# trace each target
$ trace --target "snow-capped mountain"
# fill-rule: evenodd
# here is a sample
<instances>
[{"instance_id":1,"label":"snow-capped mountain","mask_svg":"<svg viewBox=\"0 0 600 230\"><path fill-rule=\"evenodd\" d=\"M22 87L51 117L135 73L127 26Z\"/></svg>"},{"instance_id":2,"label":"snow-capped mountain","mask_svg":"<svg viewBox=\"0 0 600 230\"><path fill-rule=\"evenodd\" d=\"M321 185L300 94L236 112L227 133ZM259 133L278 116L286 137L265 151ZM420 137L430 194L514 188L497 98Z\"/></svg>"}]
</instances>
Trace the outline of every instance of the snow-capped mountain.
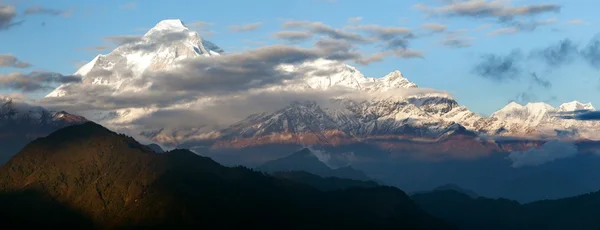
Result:
<instances>
[{"instance_id":1,"label":"snow-capped mountain","mask_svg":"<svg viewBox=\"0 0 600 230\"><path fill-rule=\"evenodd\" d=\"M560 116L565 113L571 113L584 110L589 111L596 111L590 102L585 104L577 101L572 101L561 105L555 108L545 103L540 102L521 105L515 102L511 102L503 108L492 114L490 118L494 120L489 129L481 130L489 132L495 130L503 130L503 135L522 136L532 135L546 137L565 137L565 134L573 138L599 139L597 130L600 128L600 121L583 121L571 119L564 119Z\"/></svg>"},{"instance_id":2,"label":"snow-capped mountain","mask_svg":"<svg viewBox=\"0 0 600 230\"><path fill-rule=\"evenodd\" d=\"M291 82L283 87L287 90L316 89L325 90L335 87L343 87L368 92L382 92L395 89L404 88L417 88L417 85L403 77L402 73L396 70L381 78L372 78L364 76L358 69L354 67L341 62L322 59L308 62L297 65L281 65L279 69L289 72L308 70L303 72L305 75L303 81L295 82Z\"/></svg>"},{"instance_id":3,"label":"snow-capped mountain","mask_svg":"<svg viewBox=\"0 0 600 230\"><path fill-rule=\"evenodd\" d=\"M0 128L3 130L10 126L17 125L48 125L57 127L83 122L87 120L80 116L73 115L63 111L55 112L49 111L39 106L35 106L22 102L16 101L11 98L0 96Z\"/></svg>"},{"instance_id":4,"label":"snow-capped mountain","mask_svg":"<svg viewBox=\"0 0 600 230\"><path fill-rule=\"evenodd\" d=\"M200 140L225 146L231 145L244 146L249 144L271 143L336 144L378 139L413 139L435 141L461 136L474 140L479 136L519 136L554 137L591 138L593 130L598 130L598 122L561 119L555 114L580 110L593 110L593 105L576 102L566 103L557 108L541 103L531 103L524 106L514 103L509 104L489 117L480 116L459 103L446 93L434 90L420 88L402 75L401 71L394 71L380 78L367 77L356 68L338 61L318 59L313 61L293 65L283 64L277 67L279 71L302 73L302 77L284 81L284 84L257 89L274 92L282 91L289 92L344 92L339 95L331 94L330 103L323 105L312 102L296 102L273 112L255 114L226 128L207 130L207 124L189 124L188 128L163 128L137 132L159 143L175 145L187 142ZM81 76L84 84L109 86L115 92L138 92L148 89L153 83L151 78L145 78L141 86L138 80L147 72L168 70L177 68L182 60L198 57L212 58L227 54L215 44L203 39L195 32L186 27L180 20L163 20L142 36L129 39L110 53L98 56L74 73ZM162 109L157 107L123 109L116 111L108 111L111 116L108 121L126 125L142 115ZM59 97L71 94L69 88L72 84L64 84L46 97ZM189 105L172 105L171 108L185 108ZM195 98L198 102L204 98Z\"/></svg>"},{"instance_id":5,"label":"snow-capped mountain","mask_svg":"<svg viewBox=\"0 0 600 230\"><path fill-rule=\"evenodd\" d=\"M30 105L24 102L17 101L7 97L0 96L0 164L4 163L25 145L36 138L45 136L61 128L72 125L82 123L87 121L85 118L67 113L62 111L58 112L49 111L41 107Z\"/></svg>"},{"instance_id":6,"label":"snow-capped mountain","mask_svg":"<svg viewBox=\"0 0 600 230\"><path fill-rule=\"evenodd\" d=\"M204 56L213 56L223 54L223 50L211 42L203 39L194 31L185 26L181 20L174 19L161 21L141 37L124 37L121 45L106 55L98 55L91 61L80 68L74 75L81 76L84 84L89 84L106 85L121 91L128 90L139 91L151 85L146 85L140 88L139 84L134 84L135 80L140 78L144 72L149 71L166 70L178 67L178 61L193 57ZM69 94L68 88L70 84L64 84L53 91L46 97L59 97Z\"/></svg>"}]
</instances>

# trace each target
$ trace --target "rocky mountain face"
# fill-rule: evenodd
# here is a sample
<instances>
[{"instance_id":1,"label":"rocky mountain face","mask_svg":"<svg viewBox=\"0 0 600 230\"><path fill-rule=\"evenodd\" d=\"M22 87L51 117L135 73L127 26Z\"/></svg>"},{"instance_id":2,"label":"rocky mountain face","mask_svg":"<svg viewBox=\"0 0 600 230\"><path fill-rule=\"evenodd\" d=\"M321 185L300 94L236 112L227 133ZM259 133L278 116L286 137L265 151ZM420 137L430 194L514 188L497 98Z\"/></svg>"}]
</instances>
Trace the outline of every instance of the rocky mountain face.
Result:
<instances>
[{"instance_id":1,"label":"rocky mountain face","mask_svg":"<svg viewBox=\"0 0 600 230\"><path fill-rule=\"evenodd\" d=\"M351 93L331 97L328 103L323 104L312 101L298 101L274 112L255 114L226 128L206 130L206 124L191 124L184 128L165 128L153 130L135 131L156 142L172 147L192 142L202 142L207 148L235 148L271 144L327 145L336 146L357 143L368 143L384 149L417 150L427 152L453 149L457 152L462 152L524 149L539 146L538 142L500 143L494 139L499 136L535 139L593 139L600 125L597 121L564 120L558 114L585 109L592 110L594 106L573 101L555 108L543 103L530 103L523 106L513 102L490 116L484 117L474 113L445 93L433 90L420 88L396 70L381 78L366 77L356 68L340 62L321 59L296 65L282 65L277 67L282 71L303 73L304 78L266 89L271 91L302 92L308 90L319 90L333 92L340 89ZM84 84L108 85L116 91L142 91L153 84L150 78L141 85L137 79L147 72L177 68L179 60L203 56L208 57L226 55L218 46L199 37L197 33L190 30L179 20L166 20L160 22L142 37L120 46L107 55L100 55L75 73L82 76ZM112 110L113 119L105 122L119 121L122 125L134 121L136 117L154 111L159 108ZM47 97L57 97L68 95L70 84L58 88Z\"/></svg>"},{"instance_id":2,"label":"rocky mountain face","mask_svg":"<svg viewBox=\"0 0 600 230\"><path fill-rule=\"evenodd\" d=\"M57 112L50 111L38 106L33 106L23 102L16 101L10 98L0 97L0 164L2 164L29 142L37 138L45 136L58 129L68 126L85 122L87 120L80 116L73 115L63 111Z\"/></svg>"}]
</instances>

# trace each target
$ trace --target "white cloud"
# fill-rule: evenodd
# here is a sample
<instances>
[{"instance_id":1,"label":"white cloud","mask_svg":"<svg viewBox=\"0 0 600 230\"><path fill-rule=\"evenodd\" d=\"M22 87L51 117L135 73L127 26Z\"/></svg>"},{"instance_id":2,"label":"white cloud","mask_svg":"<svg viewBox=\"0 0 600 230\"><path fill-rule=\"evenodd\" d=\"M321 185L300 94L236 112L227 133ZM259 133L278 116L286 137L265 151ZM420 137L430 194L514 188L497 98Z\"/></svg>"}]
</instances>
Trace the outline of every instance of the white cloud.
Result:
<instances>
[{"instance_id":1,"label":"white cloud","mask_svg":"<svg viewBox=\"0 0 600 230\"><path fill-rule=\"evenodd\" d=\"M256 23L252 23L241 25L235 25L230 27L231 30L235 32L247 32L254 31L261 27L262 26L262 22L254 22Z\"/></svg>"},{"instance_id":2,"label":"white cloud","mask_svg":"<svg viewBox=\"0 0 600 230\"><path fill-rule=\"evenodd\" d=\"M446 25L437 23L426 23L421 25L421 28L427 30L434 32L442 32L446 31L447 27Z\"/></svg>"},{"instance_id":3,"label":"white cloud","mask_svg":"<svg viewBox=\"0 0 600 230\"><path fill-rule=\"evenodd\" d=\"M540 165L560 159L571 157L576 155L578 151L577 146L572 143L553 140L545 143L540 149L532 149L525 151L520 151L509 153L511 154L507 157L513 162L511 166L517 168L525 166L536 166Z\"/></svg>"},{"instance_id":4,"label":"white cloud","mask_svg":"<svg viewBox=\"0 0 600 230\"><path fill-rule=\"evenodd\" d=\"M348 21L350 23L358 23L362 21L364 19L361 17L351 17L353 18L349 18Z\"/></svg>"}]
</instances>

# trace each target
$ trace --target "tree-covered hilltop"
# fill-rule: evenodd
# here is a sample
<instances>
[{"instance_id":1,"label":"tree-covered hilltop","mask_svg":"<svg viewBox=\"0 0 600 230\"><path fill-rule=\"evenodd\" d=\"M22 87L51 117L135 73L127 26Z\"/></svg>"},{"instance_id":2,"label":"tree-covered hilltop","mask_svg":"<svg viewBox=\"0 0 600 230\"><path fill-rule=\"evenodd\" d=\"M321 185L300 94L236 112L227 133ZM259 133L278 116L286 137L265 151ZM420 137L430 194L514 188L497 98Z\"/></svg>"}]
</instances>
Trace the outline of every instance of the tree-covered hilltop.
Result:
<instances>
[{"instance_id":1,"label":"tree-covered hilltop","mask_svg":"<svg viewBox=\"0 0 600 230\"><path fill-rule=\"evenodd\" d=\"M249 228L254 229L454 229L453 227L425 213L401 190L391 187L352 188L343 190L325 191L287 179L277 178L242 167L225 167L208 158L180 149L160 154L124 135L117 134L95 123L90 122L59 130L44 138L36 139L0 168L0 203L4 207L0 222L8 227L21 228L31 226L57 227L98 228L178 228L187 227L229 229Z\"/></svg>"}]
</instances>

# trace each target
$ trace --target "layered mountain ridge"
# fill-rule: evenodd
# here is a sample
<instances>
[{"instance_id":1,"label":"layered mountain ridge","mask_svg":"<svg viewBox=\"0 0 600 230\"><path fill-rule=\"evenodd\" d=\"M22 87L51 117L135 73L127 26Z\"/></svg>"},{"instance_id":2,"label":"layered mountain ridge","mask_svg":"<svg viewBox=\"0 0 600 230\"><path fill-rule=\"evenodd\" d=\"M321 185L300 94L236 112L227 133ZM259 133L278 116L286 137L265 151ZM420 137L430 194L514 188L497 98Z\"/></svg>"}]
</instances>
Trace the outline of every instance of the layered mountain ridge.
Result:
<instances>
[{"instance_id":1,"label":"layered mountain ridge","mask_svg":"<svg viewBox=\"0 0 600 230\"><path fill-rule=\"evenodd\" d=\"M320 59L296 65L282 65L278 67L280 71L302 71L304 77L299 81L290 81L283 85L271 87L267 90L300 91L312 90L333 91L341 88L361 96L353 97L351 93L331 98L330 103L322 105L312 101L295 102L272 113L255 114L226 128L206 131L205 124L190 124L188 128L165 128L149 131L136 131L158 143L175 146L192 141L209 141L212 148L237 147L274 143L296 143L306 145L336 145L369 141L409 139L428 142L452 139L469 139L468 149L482 137L508 136L513 137L529 137L537 139L595 139L600 122L561 119L557 114L585 109L594 110L593 105L572 101L555 108L543 103L530 103L523 106L513 102L488 117L478 115L459 103L446 93L434 90L420 88L402 75L401 71L394 71L381 78L366 77L355 67L336 61ZM100 55L76 72L83 77L83 84L94 84L109 85L117 91L139 91L151 85L151 80L143 87L129 83L146 72L177 68L181 59L227 55L217 46L201 38L197 33L190 30L179 20L166 20L160 22L138 40L121 45L107 55ZM137 113L117 111L119 121L134 121ZM69 84L56 88L48 97L58 97L67 95ZM158 108L136 109L136 111L153 112ZM184 35L174 40L169 38L174 34ZM485 143L475 144L484 147Z\"/></svg>"},{"instance_id":2,"label":"layered mountain ridge","mask_svg":"<svg viewBox=\"0 0 600 230\"><path fill-rule=\"evenodd\" d=\"M334 228L359 229L456 229L451 226L427 214L417 207L404 192L396 188L375 185L351 186L345 190L335 189L324 190L294 180L307 180L294 175L273 177L242 167L225 167L206 157L199 156L187 150L179 149L159 154L130 137L115 133L91 121L83 124L67 127L30 143L6 164L0 166L0 204L7 208L0 218L3 227L10 229L34 225L60 229L64 228L91 229L168 229L210 228L234 229L247 228L274 229L330 229ZM309 180L316 185L326 185L328 181L313 175Z\"/></svg>"},{"instance_id":3,"label":"layered mountain ridge","mask_svg":"<svg viewBox=\"0 0 600 230\"><path fill-rule=\"evenodd\" d=\"M6 97L0 97L0 145L3 149L0 149L0 164L4 163L14 154L29 142L39 137L43 137L58 129L68 126L82 123L87 121L84 117L73 115L63 111L50 111L44 108Z\"/></svg>"}]
</instances>

